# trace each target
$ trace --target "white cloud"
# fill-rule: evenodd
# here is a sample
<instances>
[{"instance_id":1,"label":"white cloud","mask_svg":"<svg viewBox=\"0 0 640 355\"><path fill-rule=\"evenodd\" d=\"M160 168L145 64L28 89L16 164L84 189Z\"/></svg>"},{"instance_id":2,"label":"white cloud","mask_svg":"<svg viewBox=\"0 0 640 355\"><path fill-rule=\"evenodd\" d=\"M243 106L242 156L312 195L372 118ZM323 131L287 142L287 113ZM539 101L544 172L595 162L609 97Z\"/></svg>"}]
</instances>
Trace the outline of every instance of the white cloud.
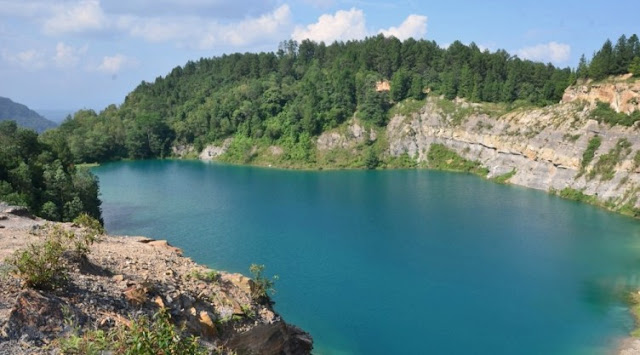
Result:
<instances>
[{"instance_id":1,"label":"white cloud","mask_svg":"<svg viewBox=\"0 0 640 355\"><path fill-rule=\"evenodd\" d=\"M349 11L341 10L337 11L334 15L327 14L321 15L316 23L310 24L305 27L297 26L292 34L292 38L298 41L308 39L319 42L331 43L337 40L344 41L354 39L360 39L365 37L369 34L366 28L366 23L363 11L358 9L353 8Z\"/></svg>"},{"instance_id":2,"label":"white cloud","mask_svg":"<svg viewBox=\"0 0 640 355\"><path fill-rule=\"evenodd\" d=\"M291 13L288 5L282 5L273 11L254 18L248 18L235 23L225 24L193 16L153 18L143 18L128 16L120 18L116 24L119 28L129 32L132 36L139 37L151 42L158 42L175 41L183 46L201 49L210 49L217 45L244 46L267 40L273 40L282 39L291 21Z\"/></svg>"},{"instance_id":3,"label":"white cloud","mask_svg":"<svg viewBox=\"0 0 640 355\"><path fill-rule=\"evenodd\" d=\"M75 48L62 42L58 42L56 46L56 52L53 58L54 63L61 68L75 67L78 63L80 59L80 56L85 54L88 48L86 45L80 48Z\"/></svg>"},{"instance_id":4,"label":"white cloud","mask_svg":"<svg viewBox=\"0 0 640 355\"><path fill-rule=\"evenodd\" d=\"M334 15L328 14L324 14L319 17L317 22L304 26L296 26L292 35L292 38L298 41L308 39L319 42L331 43L335 41L344 41L348 40L361 39L376 33L367 29L365 16L362 10L353 8L348 11L344 10L337 11ZM411 37L418 38L424 37L427 31L427 16L412 14L407 17L403 23L396 27L391 27L387 29L381 29L377 33L381 33L386 36L394 36L400 40L404 40Z\"/></svg>"},{"instance_id":5,"label":"white cloud","mask_svg":"<svg viewBox=\"0 0 640 355\"><path fill-rule=\"evenodd\" d=\"M246 45L260 39L269 38L276 34L280 35L280 30L290 23L291 13L288 5L282 5L271 13L266 14L256 18L251 18L232 25L219 26L215 25L210 28L209 34L213 34L218 30L222 31L221 43L237 46L241 46ZM201 42L201 47L208 48L212 47L215 42L207 41Z\"/></svg>"},{"instance_id":6,"label":"white cloud","mask_svg":"<svg viewBox=\"0 0 640 355\"><path fill-rule=\"evenodd\" d=\"M45 33L52 35L74 32L79 32L100 30L104 28L108 25L108 20L98 0L85 0L77 3L58 5L54 8L53 16L45 21L43 27Z\"/></svg>"},{"instance_id":7,"label":"white cloud","mask_svg":"<svg viewBox=\"0 0 640 355\"><path fill-rule=\"evenodd\" d=\"M96 68L99 71L109 74L114 75L126 68L132 68L138 66L139 62L134 58L130 58L121 54L117 54L113 56L107 56L103 57L102 63Z\"/></svg>"},{"instance_id":8,"label":"white cloud","mask_svg":"<svg viewBox=\"0 0 640 355\"><path fill-rule=\"evenodd\" d=\"M427 17L413 14L408 16L406 20L398 27L391 27L385 30L380 30L379 32L386 36L394 36L400 40L404 40L412 37L415 38L421 38L425 36L427 31Z\"/></svg>"},{"instance_id":9,"label":"white cloud","mask_svg":"<svg viewBox=\"0 0 640 355\"><path fill-rule=\"evenodd\" d=\"M30 49L22 51L15 53L10 53L6 51L3 51L2 54L3 59L10 64L19 66L26 70L31 71L42 69L46 64L43 52L35 49Z\"/></svg>"},{"instance_id":10,"label":"white cloud","mask_svg":"<svg viewBox=\"0 0 640 355\"><path fill-rule=\"evenodd\" d=\"M553 41L546 44L541 44L520 49L516 51L517 55L522 58L537 61L548 61L556 63L566 62L570 58L571 49L570 45L559 43Z\"/></svg>"}]
</instances>

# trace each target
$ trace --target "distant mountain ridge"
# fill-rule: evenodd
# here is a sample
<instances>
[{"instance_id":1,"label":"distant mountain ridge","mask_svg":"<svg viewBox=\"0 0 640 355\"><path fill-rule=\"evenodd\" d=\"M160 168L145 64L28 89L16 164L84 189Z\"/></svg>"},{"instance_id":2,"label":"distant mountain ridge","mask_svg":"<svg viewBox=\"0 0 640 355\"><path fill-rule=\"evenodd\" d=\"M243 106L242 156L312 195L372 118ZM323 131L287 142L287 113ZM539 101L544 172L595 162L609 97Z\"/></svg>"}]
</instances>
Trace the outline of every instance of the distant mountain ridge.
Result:
<instances>
[{"instance_id":1,"label":"distant mountain ridge","mask_svg":"<svg viewBox=\"0 0 640 355\"><path fill-rule=\"evenodd\" d=\"M22 104L14 102L10 98L0 97L0 121L9 120L15 120L19 126L32 129L38 132L42 132L50 128L55 128L57 124L41 116L41 115Z\"/></svg>"}]
</instances>

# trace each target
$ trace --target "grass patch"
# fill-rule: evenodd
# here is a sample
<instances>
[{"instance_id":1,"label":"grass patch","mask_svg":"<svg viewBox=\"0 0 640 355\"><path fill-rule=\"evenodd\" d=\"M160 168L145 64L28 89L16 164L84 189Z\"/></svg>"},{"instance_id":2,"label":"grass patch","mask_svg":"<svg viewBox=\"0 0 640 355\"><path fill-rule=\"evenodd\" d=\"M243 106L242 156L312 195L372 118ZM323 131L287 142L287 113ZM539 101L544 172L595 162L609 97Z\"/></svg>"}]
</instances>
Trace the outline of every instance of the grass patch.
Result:
<instances>
[{"instance_id":1,"label":"grass patch","mask_svg":"<svg viewBox=\"0 0 640 355\"><path fill-rule=\"evenodd\" d=\"M592 110L589 116L592 119L596 120L600 123L604 122L605 123L611 126L620 125L629 127L631 126L640 119L640 111L635 111L631 114L619 113L612 109L609 104L600 101L596 103L596 108Z\"/></svg>"},{"instance_id":2,"label":"grass patch","mask_svg":"<svg viewBox=\"0 0 640 355\"><path fill-rule=\"evenodd\" d=\"M452 150L449 149L442 144L432 144L427 155L428 163L428 167L433 169L464 172L476 174L482 176L486 176L488 173L488 169L484 168L479 162L465 159Z\"/></svg>"},{"instance_id":3,"label":"grass patch","mask_svg":"<svg viewBox=\"0 0 640 355\"><path fill-rule=\"evenodd\" d=\"M393 117L396 115L410 116L415 113L419 112L426 104L426 99L421 100L417 100L410 98L402 101L395 104L389 111L389 118Z\"/></svg>"},{"instance_id":4,"label":"grass patch","mask_svg":"<svg viewBox=\"0 0 640 355\"><path fill-rule=\"evenodd\" d=\"M516 173L517 172L515 168L509 172L506 173L495 177L492 180L495 182L502 184L506 184L510 178L512 178Z\"/></svg>"},{"instance_id":5,"label":"grass patch","mask_svg":"<svg viewBox=\"0 0 640 355\"><path fill-rule=\"evenodd\" d=\"M567 187L559 191L557 195L563 198L575 201L592 204L598 204L597 198L594 196L584 194L583 191Z\"/></svg>"},{"instance_id":6,"label":"grass patch","mask_svg":"<svg viewBox=\"0 0 640 355\"><path fill-rule=\"evenodd\" d=\"M399 156L393 156L388 158L385 162L385 167L391 169L413 169L418 167L417 161L413 158L406 152L405 152Z\"/></svg>"},{"instance_id":7,"label":"grass patch","mask_svg":"<svg viewBox=\"0 0 640 355\"><path fill-rule=\"evenodd\" d=\"M451 121L453 125L460 125L468 117L475 112L473 105L466 105L466 107L459 105L452 101L444 99L435 99L434 101L436 105Z\"/></svg>"},{"instance_id":8,"label":"grass patch","mask_svg":"<svg viewBox=\"0 0 640 355\"><path fill-rule=\"evenodd\" d=\"M623 138L618 140L615 146L606 154L601 155L590 172L587 178L591 179L599 175L602 181L610 180L614 177L615 173L614 169L617 164L621 162L619 161L631 153L631 144L627 139Z\"/></svg>"}]
</instances>

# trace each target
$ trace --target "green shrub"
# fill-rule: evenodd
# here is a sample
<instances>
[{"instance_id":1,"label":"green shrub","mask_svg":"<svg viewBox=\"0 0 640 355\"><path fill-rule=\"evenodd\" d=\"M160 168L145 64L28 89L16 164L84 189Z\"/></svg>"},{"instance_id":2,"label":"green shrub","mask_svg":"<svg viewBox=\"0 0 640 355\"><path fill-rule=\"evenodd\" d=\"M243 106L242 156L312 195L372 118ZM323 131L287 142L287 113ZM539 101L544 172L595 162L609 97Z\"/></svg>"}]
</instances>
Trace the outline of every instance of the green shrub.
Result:
<instances>
[{"instance_id":1,"label":"green shrub","mask_svg":"<svg viewBox=\"0 0 640 355\"><path fill-rule=\"evenodd\" d=\"M9 257L7 263L15 268L17 276L24 281L26 286L38 289L52 289L57 288L64 284L67 278L67 269L64 257L65 248L61 239L57 237L50 237L40 244L29 244L25 250L19 250Z\"/></svg>"},{"instance_id":2,"label":"green shrub","mask_svg":"<svg viewBox=\"0 0 640 355\"><path fill-rule=\"evenodd\" d=\"M582 191L567 187L561 190L557 195L563 198L585 203L594 204L598 201L595 196L587 195L582 192Z\"/></svg>"},{"instance_id":3,"label":"green shrub","mask_svg":"<svg viewBox=\"0 0 640 355\"><path fill-rule=\"evenodd\" d=\"M162 309L150 319L144 316L133 321L129 327L121 326L115 328L108 332L98 330L87 332L81 335L75 334L58 341L63 354L101 354L105 353L133 355L159 354L176 355L207 354L206 349L200 345L196 336L184 337L181 330L172 324L170 316L166 310Z\"/></svg>"},{"instance_id":4,"label":"green shrub","mask_svg":"<svg viewBox=\"0 0 640 355\"><path fill-rule=\"evenodd\" d=\"M509 179L515 175L517 171L516 170L515 168L511 170L511 171L501 175L497 176L493 178L493 181L498 183L503 184L507 183Z\"/></svg>"},{"instance_id":5,"label":"green shrub","mask_svg":"<svg viewBox=\"0 0 640 355\"><path fill-rule=\"evenodd\" d=\"M209 270L205 272L204 273L199 271L198 269L194 269L187 275L190 277L194 279L205 281L212 282L216 280L219 274L216 270Z\"/></svg>"},{"instance_id":6,"label":"green shrub","mask_svg":"<svg viewBox=\"0 0 640 355\"><path fill-rule=\"evenodd\" d=\"M630 154L631 150L631 143L624 138L617 141L615 148L614 146L607 154L601 155L590 172L588 177L591 179L600 174L600 176L603 181L612 179L615 174L614 168L620 161L623 158Z\"/></svg>"},{"instance_id":7,"label":"green shrub","mask_svg":"<svg viewBox=\"0 0 640 355\"><path fill-rule=\"evenodd\" d=\"M100 221L92 217L86 213L82 213L72 221L74 224L79 226L84 227L96 234L104 234L105 230L103 226Z\"/></svg>"},{"instance_id":8,"label":"green shrub","mask_svg":"<svg viewBox=\"0 0 640 355\"><path fill-rule=\"evenodd\" d=\"M377 168L380 162L376 151L373 147L370 147L367 152L367 154L365 160L365 167L368 169L372 170Z\"/></svg>"},{"instance_id":9,"label":"green shrub","mask_svg":"<svg viewBox=\"0 0 640 355\"><path fill-rule=\"evenodd\" d=\"M399 156L395 157L389 157L385 162L387 168L404 169L412 169L418 167L417 161L413 158L406 152L405 152Z\"/></svg>"},{"instance_id":10,"label":"green shrub","mask_svg":"<svg viewBox=\"0 0 640 355\"><path fill-rule=\"evenodd\" d=\"M252 264L249 269L250 273L252 274L254 283L252 289L252 299L260 301L268 299L269 294L274 294L275 292L274 285L279 276L275 275L270 279L262 275L263 274L265 267L264 265Z\"/></svg>"},{"instance_id":11,"label":"green shrub","mask_svg":"<svg viewBox=\"0 0 640 355\"><path fill-rule=\"evenodd\" d=\"M427 154L428 164L429 167L434 169L465 172L477 174L485 177L489 171L485 168L478 162L465 159L460 156L454 151L449 149L442 144L432 144Z\"/></svg>"},{"instance_id":12,"label":"green shrub","mask_svg":"<svg viewBox=\"0 0 640 355\"><path fill-rule=\"evenodd\" d=\"M588 145L585 151L584 151L581 163L581 172L583 173L585 169L593 159L597 150L601 144L601 137L596 135L589 140Z\"/></svg>"},{"instance_id":13,"label":"green shrub","mask_svg":"<svg viewBox=\"0 0 640 355\"><path fill-rule=\"evenodd\" d=\"M98 236L93 228L76 233L57 224L45 226L45 239L43 243L29 244L25 249L16 251L6 262L14 268L17 277L23 280L26 286L38 289L53 289L62 286L67 280L69 262L85 260L90 250L91 245L97 240Z\"/></svg>"},{"instance_id":14,"label":"green shrub","mask_svg":"<svg viewBox=\"0 0 640 355\"><path fill-rule=\"evenodd\" d=\"M617 125L627 126L632 126L636 121L640 120L640 111L635 111L631 114L619 113L612 109L608 103L598 101L596 107L590 114L590 118L594 119L601 123L603 122L608 124L612 126Z\"/></svg>"}]
</instances>

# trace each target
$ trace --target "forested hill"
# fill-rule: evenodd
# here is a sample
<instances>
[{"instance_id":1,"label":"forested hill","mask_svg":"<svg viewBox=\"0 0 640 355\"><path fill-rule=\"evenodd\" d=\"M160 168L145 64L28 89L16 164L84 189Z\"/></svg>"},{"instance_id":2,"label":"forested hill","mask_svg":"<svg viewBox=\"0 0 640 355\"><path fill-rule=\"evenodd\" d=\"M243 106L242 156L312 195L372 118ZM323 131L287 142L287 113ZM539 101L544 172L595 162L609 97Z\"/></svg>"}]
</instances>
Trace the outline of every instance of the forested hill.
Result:
<instances>
[{"instance_id":1,"label":"forested hill","mask_svg":"<svg viewBox=\"0 0 640 355\"><path fill-rule=\"evenodd\" d=\"M30 109L26 106L22 104L14 102L8 98L0 97L0 121L9 120L14 120L19 126L32 129L38 132L42 132L47 129L56 127L57 124L43 117L36 112Z\"/></svg>"},{"instance_id":2,"label":"forested hill","mask_svg":"<svg viewBox=\"0 0 640 355\"><path fill-rule=\"evenodd\" d=\"M152 83L143 82L129 95L120 107L112 105L99 114L92 111L80 111L58 129L47 133L43 138L53 146L67 148L76 162L94 162L128 157L136 159L168 156L172 145L192 144L199 150L206 144L230 136L281 146L292 159L305 160L312 148L312 138L356 115L363 121L373 125L384 126L389 118L388 111L394 104L408 98L421 99L426 95L442 95L448 99L459 97L476 102L500 102L543 106L560 100L566 87L579 77L590 77L590 69L599 77L629 67L634 58L640 56L637 36L624 37L622 49L610 44L596 54L591 62L583 61L578 71L521 59L502 50L494 52L484 51L474 44L466 45L456 41L445 49L430 41L409 39L403 42L395 38L380 35L359 41L337 42L330 45L308 41L284 41L276 53L239 53L191 61ZM390 91L380 90L376 83L390 81Z\"/></svg>"}]
</instances>

